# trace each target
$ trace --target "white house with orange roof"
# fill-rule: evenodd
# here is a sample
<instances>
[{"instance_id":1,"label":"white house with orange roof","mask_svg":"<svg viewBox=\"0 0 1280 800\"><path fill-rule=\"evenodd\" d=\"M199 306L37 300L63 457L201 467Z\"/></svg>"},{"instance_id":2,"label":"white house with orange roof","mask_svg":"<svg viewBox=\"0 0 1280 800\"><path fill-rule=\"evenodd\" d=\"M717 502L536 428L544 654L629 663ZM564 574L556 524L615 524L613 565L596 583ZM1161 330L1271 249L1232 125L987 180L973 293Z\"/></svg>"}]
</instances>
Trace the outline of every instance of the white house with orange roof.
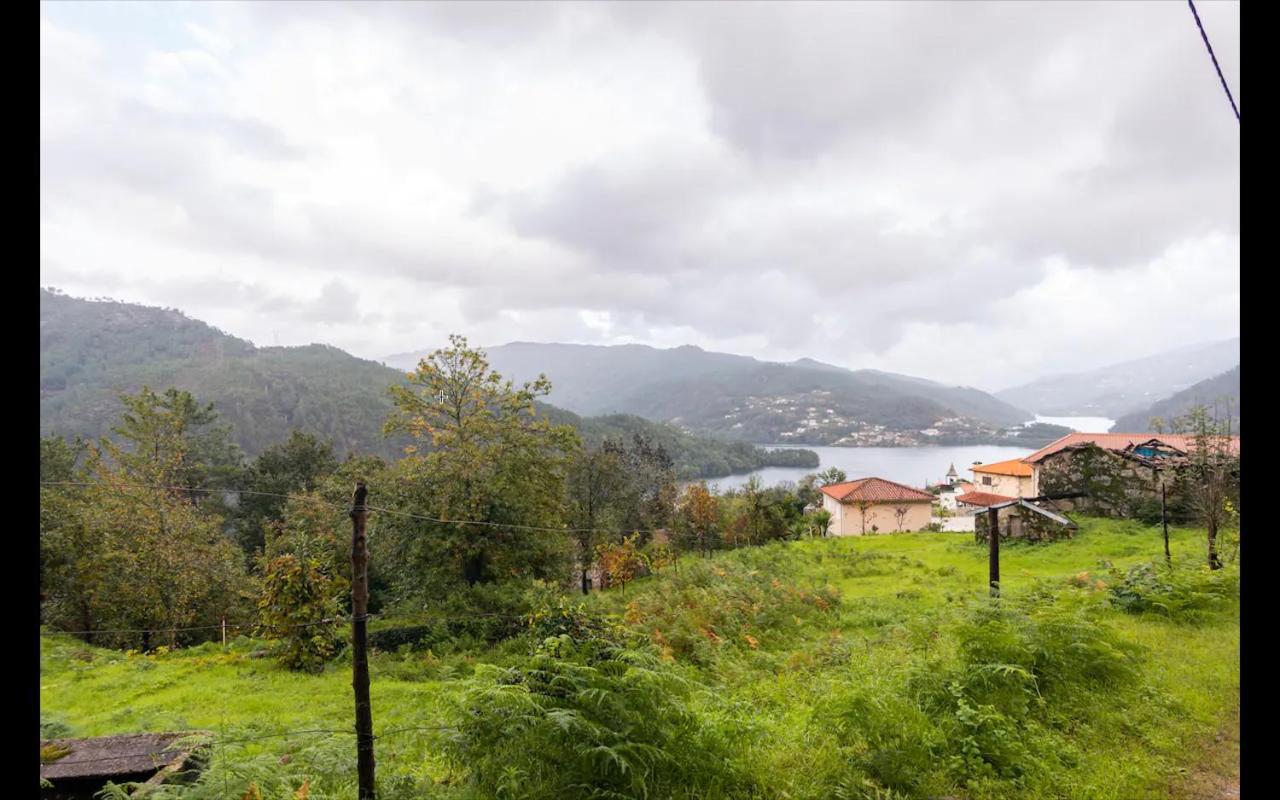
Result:
<instances>
[{"instance_id":1,"label":"white house with orange roof","mask_svg":"<svg viewBox=\"0 0 1280 800\"><path fill-rule=\"evenodd\" d=\"M1035 496L1033 485L1034 471L1033 466L1022 459L1013 459L989 464L976 464L970 468L973 473L973 482L976 491L1011 498Z\"/></svg>"},{"instance_id":2,"label":"white house with orange roof","mask_svg":"<svg viewBox=\"0 0 1280 800\"><path fill-rule=\"evenodd\" d=\"M862 535L867 533L917 531L925 529L931 522L934 496L922 490L876 477L871 477L820 487L823 498L823 509L832 514L828 532L835 536Z\"/></svg>"}]
</instances>

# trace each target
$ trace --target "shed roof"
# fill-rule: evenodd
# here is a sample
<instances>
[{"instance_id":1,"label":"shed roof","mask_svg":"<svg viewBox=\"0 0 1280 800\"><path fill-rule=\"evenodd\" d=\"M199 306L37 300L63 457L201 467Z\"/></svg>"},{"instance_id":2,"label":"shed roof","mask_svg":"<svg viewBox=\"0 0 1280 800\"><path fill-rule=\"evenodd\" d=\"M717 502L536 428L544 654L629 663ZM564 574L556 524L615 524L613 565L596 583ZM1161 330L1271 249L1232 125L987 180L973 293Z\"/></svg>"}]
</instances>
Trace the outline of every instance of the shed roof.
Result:
<instances>
[{"instance_id":1,"label":"shed roof","mask_svg":"<svg viewBox=\"0 0 1280 800\"><path fill-rule=\"evenodd\" d=\"M877 477L870 477L821 487L823 493L842 503L859 502L933 502L933 495L918 489Z\"/></svg>"},{"instance_id":2,"label":"shed roof","mask_svg":"<svg viewBox=\"0 0 1280 800\"><path fill-rule=\"evenodd\" d=\"M961 495L956 498L957 502L971 505L987 507L1016 500L1017 498L992 493L976 491L972 491Z\"/></svg>"},{"instance_id":3,"label":"shed roof","mask_svg":"<svg viewBox=\"0 0 1280 800\"><path fill-rule=\"evenodd\" d=\"M40 777L53 781L61 779L108 778L113 776L132 775L157 771L189 757L192 751L208 734L201 732L167 732L163 733L140 733L98 737L45 740L41 742L42 748L53 745L68 749L67 755L49 763L41 764Z\"/></svg>"}]
</instances>

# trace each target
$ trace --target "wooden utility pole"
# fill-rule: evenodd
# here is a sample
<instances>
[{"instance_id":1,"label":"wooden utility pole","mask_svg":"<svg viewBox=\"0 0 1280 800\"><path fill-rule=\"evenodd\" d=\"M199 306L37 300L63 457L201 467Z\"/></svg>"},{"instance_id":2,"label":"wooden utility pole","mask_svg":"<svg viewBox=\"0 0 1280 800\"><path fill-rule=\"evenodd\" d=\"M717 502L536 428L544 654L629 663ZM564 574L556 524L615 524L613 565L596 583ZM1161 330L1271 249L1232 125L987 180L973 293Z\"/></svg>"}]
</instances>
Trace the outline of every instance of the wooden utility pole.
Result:
<instances>
[{"instance_id":1,"label":"wooden utility pole","mask_svg":"<svg viewBox=\"0 0 1280 800\"><path fill-rule=\"evenodd\" d=\"M999 571L999 532L998 511L994 508L988 508L989 548L989 574L990 596L999 598L1000 593L999 584L1000 580Z\"/></svg>"},{"instance_id":2,"label":"wooden utility pole","mask_svg":"<svg viewBox=\"0 0 1280 800\"><path fill-rule=\"evenodd\" d=\"M1162 476L1161 483L1161 509L1165 554L1167 563L1171 565L1171 556L1169 544L1169 540L1168 525L1166 509L1166 486Z\"/></svg>"},{"instance_id":3,"label":"wooden utility pole","mask_svg":"<svg viewBox=\"0 0 1280 800\"><path fill-rule=\"evenodd\" d=\"M375 767L367 648L368 560L366 532L367 508L365 504L367 489L364 481L357 481L350 515L353 523L351 559L352 569L353 686L355 698L358 778L358 800L375 800Z\"/></svg>"}]
</instances>

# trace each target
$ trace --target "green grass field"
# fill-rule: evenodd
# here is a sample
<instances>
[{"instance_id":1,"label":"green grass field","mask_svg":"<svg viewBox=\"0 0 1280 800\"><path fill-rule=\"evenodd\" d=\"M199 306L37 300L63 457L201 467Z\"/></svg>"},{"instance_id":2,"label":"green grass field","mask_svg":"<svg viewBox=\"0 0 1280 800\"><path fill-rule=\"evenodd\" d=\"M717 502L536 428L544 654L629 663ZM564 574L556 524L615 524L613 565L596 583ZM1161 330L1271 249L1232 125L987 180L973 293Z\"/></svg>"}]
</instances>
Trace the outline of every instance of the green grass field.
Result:
<instances>
[{"instance_id":1,"label":"green grass field","mask_svg":"<svg viewBox=\"0 0 1280 800\"><path fill-rule=\"evenodd\" d=\"M960 662L964 610L985 597L987 550L966 533L901 534L783 543L716 554L708 564L693 555L655 576L585 599L589 610L615 615L696 688L684 702L734 744L734 765L752 781L751 797L883 797L1177 798L1198 796L1187 778L1215 758L1203 745L1234 720L1239 700L1239 595L1192 613L1129 613L1111 605L1114 569L1164 558L1159 530L1135 523L1085 519L1074 540L1039 545L1007 544L1002 547L1003 605L1058 603L1085 610L1120 641L1136 646L1137 680L1114 688L1074 689L1052 696L1010 737L1027 750L1017 770L963 780L937 756L917 761L929 778L910 791L848 778L851 762L876 775L890 774L882 762L913 751L915 728L931 754L948 751L936 730L901 701L931 672ZM67 635L42 635L41 711L45 735L89 736L138 731L204 729L223 739L198 785L165 791L184 797L242 797L252 782L264 797L293 797L305 780L310 798L354 797L354 745L352 729L350 662L339 659L318 675L290 674L265 655L268 644L248 639L147 656L93 648ZM490 647L476 645L373 655L371 669L379 783L383 797L465 797L468 765L450 762L442 753L457 719L457 702L479 665L517 664L530 650L527 636ZM1204 556L1204 532L1177 528L1170 533L1175 563L1199 566ZM855 708L853 734L841 726ZM289 730L330 731L273 736ZM1239 574L1234 560L1223 574Z\"/></svg>"}]
</instances>

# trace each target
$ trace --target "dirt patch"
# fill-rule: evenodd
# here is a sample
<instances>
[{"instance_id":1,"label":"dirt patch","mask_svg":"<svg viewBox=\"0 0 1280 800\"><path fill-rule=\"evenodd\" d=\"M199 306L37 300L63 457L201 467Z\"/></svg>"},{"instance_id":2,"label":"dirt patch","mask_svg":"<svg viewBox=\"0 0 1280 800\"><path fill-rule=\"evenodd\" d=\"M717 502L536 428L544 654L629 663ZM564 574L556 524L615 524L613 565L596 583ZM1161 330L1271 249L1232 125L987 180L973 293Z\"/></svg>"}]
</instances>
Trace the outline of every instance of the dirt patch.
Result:
<instances>
[{"instance_id":1,"label":"dirt patch","mask_svg":"<svg viewBox=\"0 0 1280 800\"><path fill-rule=\"evenodd\" d=\"M1240 742L1239 707L1230 714L1214 736L1203 743L1199 749L1192 752L1185 772L1171 784L1168 796L1174 800L1238 800L1240 796L1239 772L1240 768Z\"/></svg>"}]
</instances>

